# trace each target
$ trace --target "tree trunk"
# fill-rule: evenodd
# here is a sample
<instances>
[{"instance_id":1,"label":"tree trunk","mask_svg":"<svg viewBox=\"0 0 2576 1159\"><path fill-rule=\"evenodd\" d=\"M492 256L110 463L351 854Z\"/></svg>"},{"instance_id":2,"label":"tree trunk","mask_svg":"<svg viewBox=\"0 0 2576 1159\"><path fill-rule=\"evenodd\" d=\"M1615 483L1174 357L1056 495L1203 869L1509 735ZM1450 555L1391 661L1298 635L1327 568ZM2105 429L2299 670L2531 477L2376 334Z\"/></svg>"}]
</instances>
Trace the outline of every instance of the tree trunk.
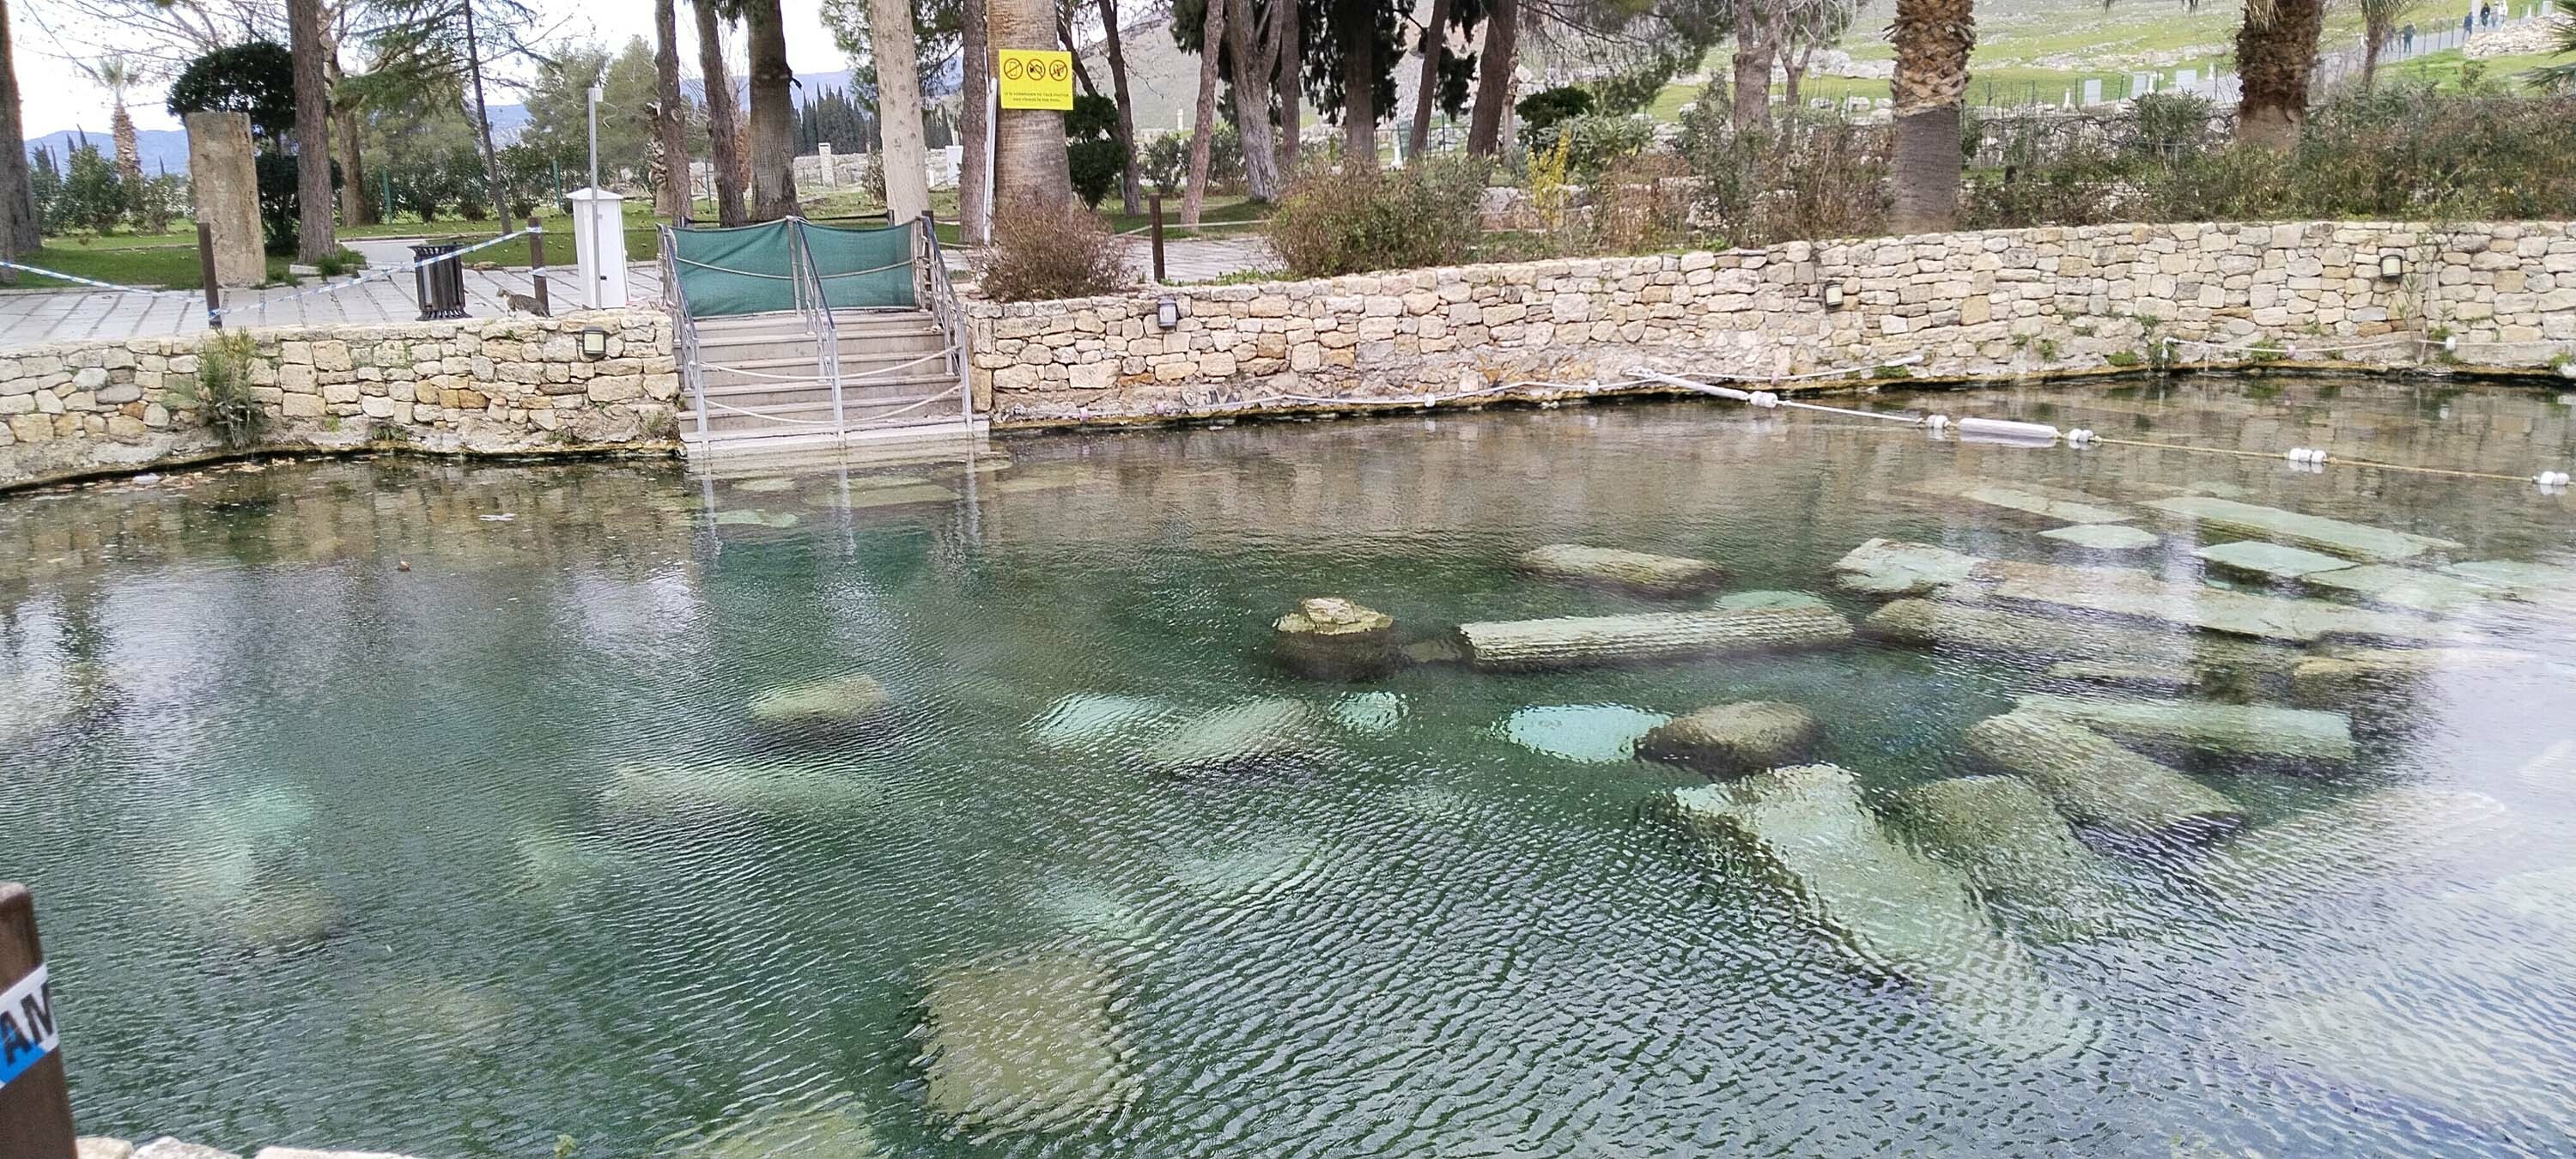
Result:
<instances>
[{"instance_id":1,"label":"tree trunk","mask_svg":"<svg viewBox=\"0 0 2576 1159\"><path fill-rule=\"evenodd\" d=\"M890 221L897 224L911 223L929 208L926 151L914 27L908 0L868 0L871 47L877 72L879 108L883 146L880 155Z\"/></svg>"},{"instance_id":2,"label":"tree trunk","mask_svg":"<svg viewBox=\"0 0 2576 1159\"><path fill-rule=\"evenodd\" d=\"M2257 23L2250 12L2237 37L2237 54L2242 85L2239 113L2239 140L2262 147L2285 149L2295 144L2309 103L2309 90L2323 15L2323 0L2273 0L2267 20Z\"/></svg>"},{"instance_id":3,"label":"tree trunk","mask_svg":"<svg viewBox=\"0 0 2576 1159\"><path fill-rule=\"evenodd\" d=\"M1477 64L1477 87L1471 113L1467 150L1473 155L1489 157L1500 155L1503 121L1509 110L1516 57L1518 12L1517 0L1493 0L1488 8L1481 52Z\"/></svg>"},{"instance_id":4,"label":"tree trunk","mask_svg":"<svg viewBox=\"0 0 2576 1159\"><path fill-rule=\"evenodd\" d=\"M1782 59L1784 109L1794 115L1800 107L1803 74L1807 70L1815 45L1809 44L1787 51Z\"/></svg>"},{"instance_id":5,"label":"tree trunk","mask_svg":"<svg viewBox=\"0 0 2576 1159\"><path fill-rule=\"evenodd\" d=\"M1732 125L1739 133L1769 126L1771 73L1779 50L1779 27L1783 14L1778 0L1739 0L1735 7L1737 45L1731 59L1733 92Z\"/></svg>"},{"instance_id":6,"label":"tree trunk","mask_svg":"<svg viewBox=\"0 0 2576 1159\"><path fill-rule=\"evenodd\" d=\"M469 80L473 90L475 118L493 212L501 233L506 234L513 230L514 215L507 199L507 188L497 157L489 116L472 5L468 3L462 7L466 37Z\"/></svg>"},{"instance_id":7,"label":"tree trunk","mask_svg":"<svg viewBox=\"0 0 2576 1159\"><path fill-rule=\"evenodd\" d=\"M1270 113L1273 96L1271 82L1280 48L1277 25L1265 33L1258 29L1252 0L1232 0L1227 29L1229 51L1236 64L1236 81L1233 86L1243 154L1247 193L1252 200L1267 203L1277 200L1280 187L1279 165Z\"/></svg>"},{"instance_id":8,"label":"tree trunk","mask_svg":"<svg viewBox=\"0 0 2576 1159\"><path fill-rule=\"evenodd\" d=\"M42 227L36 216L26 152L22 144L19 148L0 149L0 252L12 257L33 252L42 246ZM24 142L21 99L14 69L14 43L10 33L7 0L0 0L0 140Z\"/></svg>"},{"instance_id":9,"label":"tree trunk","mask_svg":"<svg viewBox=\"0 0 2576 1159\"><path fill-rule=\"evenodd\" d=\"M1899 234L1948 231L1954 224L1964 158L1961 136L1961 103L1969 81L1968 61L1975 40L1971 0L1899 0L1889 34L1897 53L1892 81L1895 142L1890 174L1890 229Z\"/></svg>"},{"instance_id":10,"label":"tree trunk","mask_svg":"<svg viewBox=\"0 0 2576 1159\"><path fill-rule=\"evenodd\" d=\"M996 129L996 212L1036 212L1060 215L1073 204L1063 116L1053 109L1002 109ZM987 0L990 37L993 49L1048 50L1057 45L1053 6L1050 0Z\"/></svg>"},{"instance_id":11,"label":"tree trunk","mask_svg":"<svg viewBox=\"0 0 2576 1159\"><path fill-rule=\"evenodd\" d=\"M1421 47L1422 59L1416 106L1407 143L1406 156L1410 158L1420 155L1427 147L1433 109L1438 103L1442 65L1447 55L1447 27L1451 0L1433 0Z\"/></svg>"},{"instance_id":12,"label":"tree trunk","mask_svg":"<svg viewBox=\"0 0 2576 1159\"><path fill-rule=\"evenodd\" d=\"M320 0L288 0L297 122L296 131L299 208L298 256L308 263L337 252L331 169L331 118Z\"/></svg>"},{"instance_id":13,"label":"tree trunk","mask_svg":"<svg viewBox=\"0 0 2576 1159\"><path fill-rule=\"evenodd\" d=\"M1117 110L1118 134L1125 156L1121 182L1121 205L1124 213L1132 216L1143 212L1141 180L1131 94L1115 0L1099 0L1104 30L1104 47L1110 71Z\"/></svg>"},{"instance_id":14,"label":"tree trunk","mask_svg":"<svg viewBox=\"0 0 2576 1159\"><path fill-rule=\"evenodd\" d=\"M779 0L752 0L744 6L748 51L749 126L752 180L751 215L756 222L777 220L801 213L793 172L795 116L792 70L787 59L785 26ZM900 22L909 28L908 11Z\"/></svg>"},{"instance_id":15,"label":"tree trunk","mask_svg":"<svg viewBox=\"0 0 2576 1159\"><path fill-rule=\"evenodd\" d=\"M2361 86L2365 93L2372 91L2375 86L2375 75L2383 46L2391 36L2385 20L2375 20L2366 25L2364 38Z\"/></svg>"},{"instance_id":16,"label":"tree trunk","mask_svg":"<svg viewBox=\"0 0 2576 1159\"><path fill-rule=\"evenodd\" d=\"M1332 9L1343 60L1343 106L1341 112L1344 136L1343 157L1344 171L1377 169L1378 159L1374 135L1379 114L1375 106L1376 56L1376 27L1373 0L1335 0Z\"/></svg>"},{"instance_id":17,"label":"tree trunk","mask_svg":"<svg viewBox=\"0 0 2576 1159\"><path fill-rule=\"evenodd\" d=\"M716 7L718 0L694 0L704 97L707 111L710 146L710 168L719 225L730 227L748 222L741 187L736 104L731 80L725 64L721 26Z\"/></svg>"},{"instance_id":18,"label":"tree trunk","mask_svg":"<svg viewBox=\"0 0 2576 1159\"><path fill-rule=\"evenodd\" d=\"M990 241L992 208L987 186L992 171L986 153L993 128L991 108L991 69L994 56L988 39L986 0L963 0L961 23L962 80L960 130L961 159L959 191L962 243L982 246Z\"/></svg>"},{"instance_id":19,"label":"tree trunk","mask_svg":"<svg viewBox=\"0 0 2576 1159\"><path fill-rule=\"evenodd\" d=\"M1189 228L1200 224L1211 154L1220 59L1226 43L1226 26L1231 0L1203 0L1198 82L1181 224Z\"/></svg>"},{"instance_id":20,"label":"tree trunk","mask_svg":"<svg viewBox=\"0 0 2576 1159\"><path fill-rule=\"evenodd\" d=\"M676 0L656 0L655 18L657 43L655 56L657 103L654 127L662 148L666 176L657 195L657 213L675 224L693 217L693 194L686 131L686 102L681 90L676 17Z\"/></svg>"},{"instance_id":21,"label":"tree trunk","mask_svg":"<svg viewBox=\"0 0 2576 1159\"><path fill-rule=\"evenodd\" d=\"M338 155L342 181L340 196L341 213L344 223L354 225L373 224L378 215L369 210L365 195L365 174L362 162L362 128L360 110L353 106L340 108L336 115Z\"/></svg>"},{"instance_id":22,"label":"tree trunk","mask_svg":"<svg viewBox=\"0 0 2576 1159\"><path fill-rule=\"evenodd\" d=\"M1302 135L1304 42L1301 22L1301 5L1294 0L1269 0L1274 18L1282 22L1278 33L1277 64L1272 76L1275 90L1280 96L1280 136L1278 155L1282 171L1293 173L1297 164Z\"/></svg>"}]
</instances>

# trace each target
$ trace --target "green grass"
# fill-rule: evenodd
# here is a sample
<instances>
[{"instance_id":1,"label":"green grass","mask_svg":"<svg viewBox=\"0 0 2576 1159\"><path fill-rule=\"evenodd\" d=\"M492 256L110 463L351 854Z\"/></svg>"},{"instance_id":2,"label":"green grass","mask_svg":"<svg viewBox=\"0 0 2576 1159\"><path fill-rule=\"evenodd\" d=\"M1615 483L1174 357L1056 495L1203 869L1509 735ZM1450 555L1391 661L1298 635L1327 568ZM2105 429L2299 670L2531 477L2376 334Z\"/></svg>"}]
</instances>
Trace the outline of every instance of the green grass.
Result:
<instances>
[{"instance_id":1,"label":"green grass","mask_svg":"<svg viewBox=\"0 0 2576 1159\"><path fill-rule=\"evenodd\" d=\"M2461 50L2452 49L2383 67L2380 75L2433 84L2446 92L2464 89L2471 66L2475 66L2481 86L2509 92L2528 91L2524 75L2535 69L2566 62L2568 58L2547 54L2533 54L2494 57L2470 62Z\"/></svg>"},{"instance_id":2,"label":"green grass","mask_svg":"<svg viewBox=\"0 0 2576 1159\"><path fill-rule=\"evenodd\" d=\"M197 250L191 235L182 241L175 235L136 237L125 236L90 239L53 238L33 253L20 255L16 261L91 279L144 288L199 289L203 287ZM19 288L79 288L76 283L34 274L21 274L17 284ZM282 282L287 276L288 259L269 258L269 279Z\"/></svg>"}]
</instances>

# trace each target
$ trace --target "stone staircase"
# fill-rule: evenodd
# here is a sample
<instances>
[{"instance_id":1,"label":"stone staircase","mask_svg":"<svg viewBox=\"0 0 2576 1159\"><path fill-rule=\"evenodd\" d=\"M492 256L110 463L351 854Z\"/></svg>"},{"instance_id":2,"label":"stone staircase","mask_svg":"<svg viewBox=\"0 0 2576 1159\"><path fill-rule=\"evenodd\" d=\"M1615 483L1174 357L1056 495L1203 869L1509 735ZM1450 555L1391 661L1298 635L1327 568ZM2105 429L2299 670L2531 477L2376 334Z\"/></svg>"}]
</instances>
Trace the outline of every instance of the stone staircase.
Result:
<instances>
[{"instance_id":1,"label":"stone staircase","mask_svg":"<svg viewBox=\"0 0 2576 1159\"><path fill-rule=\"evenodd\" d=\"M802 436L831 438L836 429L832 388L818 376L818 343L801 314L787 312L700 319L695 324L705 407L706 443ZM914 427L963 426L958 383L942 354L948 342L929 312L919 310L843 310L834 312L842 390L841 422L852 434L891 433ZM699 398L684 397L679 423L685 441L700 441Z\"/></svg>"}]
</instances>

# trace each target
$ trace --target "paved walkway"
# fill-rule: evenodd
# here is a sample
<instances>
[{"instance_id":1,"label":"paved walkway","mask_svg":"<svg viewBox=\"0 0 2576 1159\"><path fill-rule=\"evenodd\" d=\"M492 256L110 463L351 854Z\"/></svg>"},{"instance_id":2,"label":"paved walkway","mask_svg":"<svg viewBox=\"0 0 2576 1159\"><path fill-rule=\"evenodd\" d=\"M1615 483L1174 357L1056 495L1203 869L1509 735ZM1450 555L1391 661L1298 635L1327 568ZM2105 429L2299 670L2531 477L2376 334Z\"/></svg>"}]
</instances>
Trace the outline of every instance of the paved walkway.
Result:
<instances>
[{"instance_id":1,"label":"paved walkway","mask_svg":"<svg viewBox=\"0 0 2576 1159\"><path fill-rule=\"evenodd\" d=\"M196 291L139 293L85 290L18 290L0 292L0 350L51 342L200 332L205 329L203 295ZM411 273L375 278L328 292L317 292L319 284L224 292L227 325L236 328L415 321L419 314ZM533 279L526 269L463 272L468 317L491 318L510 313L503 292L533 293ZM627 275L630 301L658 304L662 287L657 265L632 265ZM560 267L550 270L550 293L559 312L572 300L572 269Z\"/></svg>"},{"instance_id":2,"label":"paved walkway","mask_svg":"<svg viewBox=\"0 0 2576 1159\"><path fill-rule=\"evenodd\" d=\"M1165 244L1166 281L1171 284L1205 282L1251 270L1274 270L1280 267L1266 240L1253 235L1227 238L1169 239ZM1151 275L1151 248L1149 239L1131 238L1132 265L1140 275Z\"/></svg>"}]
</instances>

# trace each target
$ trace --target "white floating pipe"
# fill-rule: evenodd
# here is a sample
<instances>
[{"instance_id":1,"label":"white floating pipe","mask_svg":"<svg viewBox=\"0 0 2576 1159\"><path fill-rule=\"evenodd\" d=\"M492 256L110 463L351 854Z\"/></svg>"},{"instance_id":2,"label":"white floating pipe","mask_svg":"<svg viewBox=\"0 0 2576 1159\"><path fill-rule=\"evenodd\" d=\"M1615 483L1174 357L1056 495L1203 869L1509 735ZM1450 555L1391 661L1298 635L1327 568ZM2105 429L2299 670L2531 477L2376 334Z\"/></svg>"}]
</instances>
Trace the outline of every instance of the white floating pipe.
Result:
<instances>
[{"instance_id":1,"label":"white floating pipe","mask_svg":"<svg viewBox=\"0 0 2576 1159\"><path fill-rule=\"evenodd\" d=\"M2058 439L2060 433L2053 425L1976 417L1957 420L1955 427L1962 436L1978 436L2010 441L2052 443Z\"/></svg>"},{"instance_id":2,"label":"white floating pipe","mask_svg":"<svg viewBox=\"0 0 2576 1159\"><path fill-rule=\"evenodd\" d=\"M1700 382L1648 369L1640 368L1633 371L1638 377L1714 396L1742 402L1751 402L1755 396L1753 392Z\"/></svg>"}]
</instances>

